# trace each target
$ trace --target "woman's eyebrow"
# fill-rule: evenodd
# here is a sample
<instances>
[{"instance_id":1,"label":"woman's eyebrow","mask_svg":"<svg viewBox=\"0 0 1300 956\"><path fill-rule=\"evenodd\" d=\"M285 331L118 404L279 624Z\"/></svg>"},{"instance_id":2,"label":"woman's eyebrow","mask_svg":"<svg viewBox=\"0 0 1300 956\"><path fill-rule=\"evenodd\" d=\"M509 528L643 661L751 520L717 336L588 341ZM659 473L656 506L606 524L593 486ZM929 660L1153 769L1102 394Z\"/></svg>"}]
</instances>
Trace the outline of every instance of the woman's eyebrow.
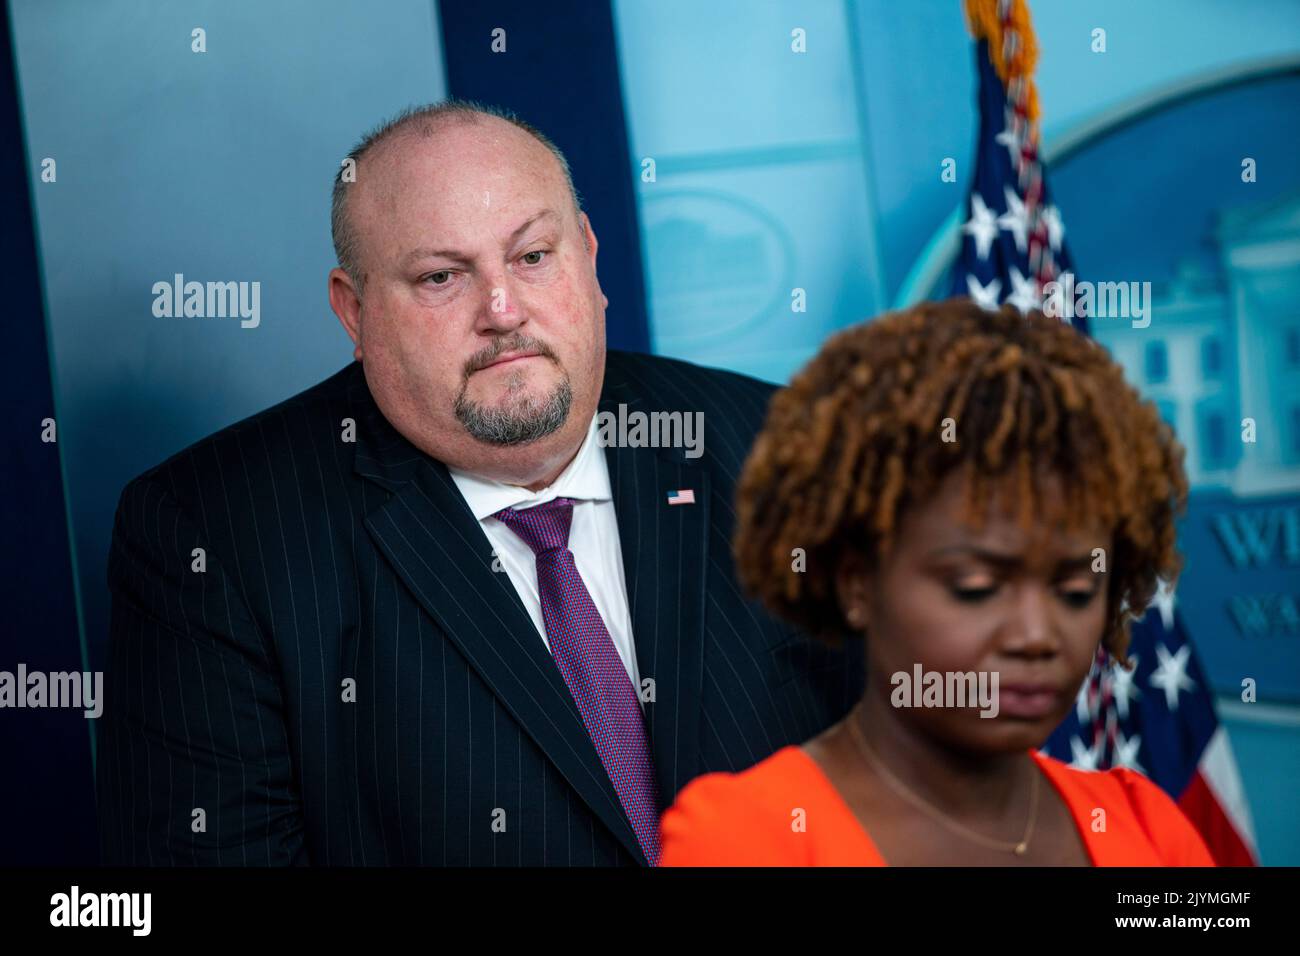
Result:
<instances>
[{"instance_id":1,"label":"woman's eyebrow","mask_svg":"<svg viewBox=\"0 0 1300 956\"><path fill-rule=\"evenodd\" d=\"M1022 561L1022 555L1012 552L999 552L975 545L965 544L957 544L943 547L933 550L928 557L934 558L954 553L971 555L989 563L1004 565L1016 565Z\"/></svg>"},{"instance_id":2,"label":"woman's eyebrow","mask_svg":"<svg viewBox=\"0 0 1300 956\"><path fill-rule=\"evenodd\" d=\"M1091 552L1074 557L1063 559L1059 564L1059 568L1068 570L1081 569L1086 569L1090 568L1094 560L1094 555Z\"/></svg>"},{"instance_id":3,"label":"woman's eyebrow","mask_svg":"<svg viewBox=\"0 0 1300 956\"><path fill-rule=\"evenodd\" d=\"M928 557L935 558L954 553L972 556L987 563L1005 567L1014 567L1024 563L1024 555L1016 552L1000 552L976 545L958 544L937 548ZM1063 559L1058 564L1058 569L1067 570L1089 567L1094 559L1093 552L1088 552Z\"/></svg>"}]
</instances>

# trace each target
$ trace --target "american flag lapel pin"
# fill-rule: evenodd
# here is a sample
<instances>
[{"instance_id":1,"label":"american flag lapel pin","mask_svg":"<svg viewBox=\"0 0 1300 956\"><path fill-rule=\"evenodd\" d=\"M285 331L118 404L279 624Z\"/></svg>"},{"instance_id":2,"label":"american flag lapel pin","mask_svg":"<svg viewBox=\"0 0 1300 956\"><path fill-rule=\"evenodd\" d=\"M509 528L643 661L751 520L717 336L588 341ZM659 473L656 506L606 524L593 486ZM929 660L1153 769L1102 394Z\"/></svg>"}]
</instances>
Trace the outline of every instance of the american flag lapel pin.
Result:
<instances>
[{"instance_id":1,"label":"american flag lapel pin","mask_svg":"<svg viewBox=\"0 0 1300 956\"><path fill-rule=\"evenodd\" d=\"M693 489L683 489L667 491L667 500L669 505L695 504L695 498Z\"/></svg>"}]
</instances>

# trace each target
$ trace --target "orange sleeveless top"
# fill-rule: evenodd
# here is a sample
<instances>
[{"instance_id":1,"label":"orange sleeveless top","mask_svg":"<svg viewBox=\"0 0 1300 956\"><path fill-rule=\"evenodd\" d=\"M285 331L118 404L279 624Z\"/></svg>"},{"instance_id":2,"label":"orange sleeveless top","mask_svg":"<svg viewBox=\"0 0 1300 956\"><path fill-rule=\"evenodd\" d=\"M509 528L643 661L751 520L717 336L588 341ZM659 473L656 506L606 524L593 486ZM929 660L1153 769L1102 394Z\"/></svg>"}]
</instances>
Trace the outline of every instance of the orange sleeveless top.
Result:
<instances>
[{"instance_id":1,"label":"orange sleeveless top","mask_svg":"<svg viewBox=\"0 0 1300 956\"><path fill-rule=\"evenodd\" d=\"M661 820L661 866L885 866L885 862L870 837L818 764L798 746L788 746L740 774L711 773L690 781ZM1145 776L1123 768L1098 773L1080 770L1033 750L1029 754L1066 803L1093 866L1214 866L1214 861L1201 838L1172 800ZM1093 813L1098 807L1105 810L1106 832L1093 832ZM793 829L795 808L804 810L802 830Z\"/></svg>"}]
</instances>

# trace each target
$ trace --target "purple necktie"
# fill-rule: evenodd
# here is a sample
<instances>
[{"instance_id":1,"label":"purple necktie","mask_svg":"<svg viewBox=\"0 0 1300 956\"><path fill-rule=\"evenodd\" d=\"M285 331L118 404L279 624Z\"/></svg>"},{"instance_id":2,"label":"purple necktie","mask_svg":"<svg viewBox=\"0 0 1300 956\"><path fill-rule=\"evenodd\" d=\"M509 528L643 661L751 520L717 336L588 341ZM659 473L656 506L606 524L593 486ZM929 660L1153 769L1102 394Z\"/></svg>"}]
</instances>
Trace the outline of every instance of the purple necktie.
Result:
<instances>
[{"instance_id":1,"label":"purple necktie","mask_svg":"<svg viewBox=\"0 0 1300 956\"><path fill-rule=\"evenodd\" d=\"M494 514L534 551L542 616L551 651L650 865L656 865L659 854L659 819L656 777L638 696L603 621L581 577L568 543L574 501L563 497L522 511L508 507Z\"/></svg>"}]
</instances>

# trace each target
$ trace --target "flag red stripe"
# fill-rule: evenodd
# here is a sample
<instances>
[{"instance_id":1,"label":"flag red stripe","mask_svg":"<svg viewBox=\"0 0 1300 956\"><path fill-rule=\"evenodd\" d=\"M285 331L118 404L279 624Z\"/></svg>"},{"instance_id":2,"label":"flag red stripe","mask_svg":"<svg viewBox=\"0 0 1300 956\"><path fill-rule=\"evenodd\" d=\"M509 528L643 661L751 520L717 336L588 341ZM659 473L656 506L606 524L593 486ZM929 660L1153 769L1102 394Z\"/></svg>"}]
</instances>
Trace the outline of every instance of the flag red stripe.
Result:
<instances>
[{"instance_id":1,"label":"flag red stripe","mask_svg":"<svg viewBox=\"0 0 1300 956\"><path fill-rule=\"evenodd\" d=\"M1198 769L1177 803L1202 837L1216 862L1220 866L1251 866L1258 865Z\"/></svg>"}]
</instances>

